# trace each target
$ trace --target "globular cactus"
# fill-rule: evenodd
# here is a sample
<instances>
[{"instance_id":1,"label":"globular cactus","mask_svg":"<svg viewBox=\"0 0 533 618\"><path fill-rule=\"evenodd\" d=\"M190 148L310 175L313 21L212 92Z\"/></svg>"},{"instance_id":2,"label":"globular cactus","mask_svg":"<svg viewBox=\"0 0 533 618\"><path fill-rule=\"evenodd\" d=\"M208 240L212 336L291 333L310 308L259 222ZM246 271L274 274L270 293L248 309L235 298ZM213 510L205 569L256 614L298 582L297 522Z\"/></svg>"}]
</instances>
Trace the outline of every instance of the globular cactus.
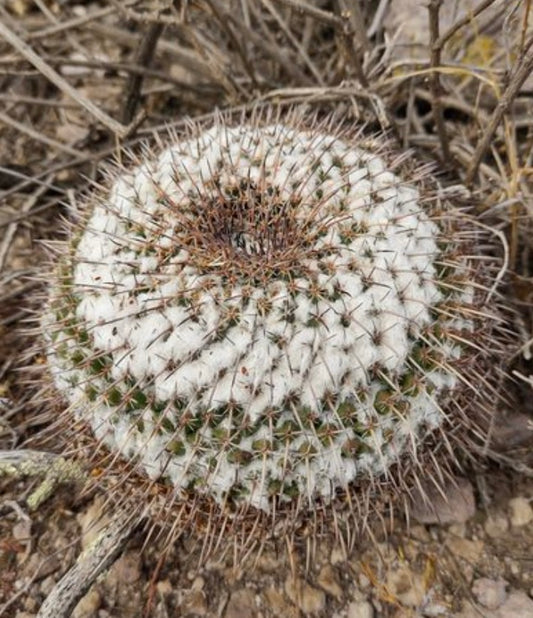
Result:
<instances>
[{"instance_id":1,"label":"globular cactus","mask_svg":"<svg viewBox=\"0 0 533 618\"><path fill-rule=\"evenodd\" d=\"M193 494L229 506L251 506L263 512L288 501L308 509L369 482L383 483L401 476L439 442L447 458L458 444L482 438L481 416L474 401L479 384L474 377L481 368L497 318L485 307L492 278L488 263L483 273L477 230L466 214L451 206L437 189L427 166L417 170L405 155L400 157L383 134L368 136L360 129L342 129L331 122L292 115L268 120L263 117L236 123L219 118L210 129L192 126L187 137L173 137L157 154L147 153L130 168L111 169L106 187L87 198L82 222L76 225L57 264L42 325L54 387L68 405L73 424L81 421L109 451L135 463L136 471L172 486L177 498Z\"/></svg>"}]
</instances>

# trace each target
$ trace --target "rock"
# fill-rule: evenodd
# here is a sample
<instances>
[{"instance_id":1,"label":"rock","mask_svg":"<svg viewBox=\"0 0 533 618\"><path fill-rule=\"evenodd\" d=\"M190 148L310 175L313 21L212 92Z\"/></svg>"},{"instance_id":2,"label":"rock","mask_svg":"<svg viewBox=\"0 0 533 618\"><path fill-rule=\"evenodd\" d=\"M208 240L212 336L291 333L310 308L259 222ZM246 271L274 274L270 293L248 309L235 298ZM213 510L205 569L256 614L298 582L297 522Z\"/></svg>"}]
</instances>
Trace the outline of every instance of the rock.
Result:
<instances>
[{"instance_id":1,"label":"rock","mask_svg":"<svg viewBox=\"0 0 533 618\"><path fill-rule=\"evenodd\" d=\"M313 587L300 578L295 578L290 575L286 578L285 587L285 592L292 602L299 607L302 612L309 614L318 613L324 609L326 601L326 596L324 592Z\"/></svg>"},{"instance_id":2,"label":"rock","mask_svg":"<svg viewBox=\"0 0 533 618\"><path fill-rule=\"evenodd\" d=\"M157 582L156 587L157 590L160 595L165 596L171 594L174 590L174 588L172 584L169 579L164 579L166 580L161 580Z\"/></svg>"},{"instance_id":3,"label":"rock","mask_svg":"<svg viewBox=\"0 0 533 618\"><path fill-rule=\"evenodd\" d=\"M22 577L29 577L36 581L40 580L55 572L61 568L62 564L58 557L54 555L48 556L43 556L41 553L37 552L31 555L29 559L24 565L22 572Z\"/></svg>"},{"instance_id":4,"label":"rock","mask_svg":"<svg viewBox=\"0 0 533 618\"><path fill-rule=\"evenodd\" d=\"M371 587L371 582L367 576L363 573L359 574L358 579L359 586L361 590L365 590Z\"/></svg>"},{"instance_id":5,"label":"rock","mask_svg":"<svg viewBox=\"0 0 533 618\"><path fill-rule=\"evenodd\" d=\"M76 517L81 529L81 546L82 550L86 550L96 539L102 531L109 523L110 519L105 513L105 497L97 497L91 504L85 512L81 513Z\"/></svg>"},{"instance_id":6,"label":"rock","mask_svg":"<svg viewBox=\"0 0 533 618\"><path fill-rule=\"evenodd\" d=\"M526 593L520 590L515 590L510 593L507 599L501 607L497 610L496 614L497 618L531 618L533 615L533 600L528 597Z\"/></svg>"},{"instance_id":7,"label":"rock","mask_svg":"<svg viewBox=\"0 0 533 618\"><path fill-rule=\"evenodd\" d=\"M466 537L467 530L466 525L465 523L454 523L456 524L451 524L448 529L450 534L457 537L464 538Z\"/></svg>"},{"instance_id":8,"label":"rock","mask_svg":"<svg viewBox=\"0 0 533 618\"><path fill-rule=\"evenodd\" d=\"M141 560L139 554L136 552L129 552L122 555L112 566L109 570L107 578L107 582L113 582L113 584L132 584L138 581L141 575Z\"/></svg>"},{"instance_id":9,"label":"rock","mask_svg":"<svg viewBox=\"0 0 533 618\"><path fill-rule=\"evenodd\" d=\"M449 537L445 543L448 548L454 556L462 558L472 564L476 564L480 558L485 544L481 540L474 541L457 537Z\"/></svg>"},{"instance_id":10,"label":"rock","mask_svg":"<svg viewBox=\"0 0 533 618\"><path fill-rule=\"evenodd\" d=\"M31 520L22 519L12 526L12 535L15 540L24 543L31 539L31 530L32 524Z\"/></svg>"},{"instance_id":11,"label":"rock","mask_svg":"<svg viewBox=\"0 0 533 618\"><path fill-rule=\"evenodd\" d=\"M357 601L352 603L348 606L347 613L347 618L374 618L374 610L372 605L367 601Z\"/></svg>"},{"instance_id":12,"label":"rock","mask_svg":"<svg viewBox=\"0 0 533 618\"><path fill-rule=\"evenodd\" d=\"M484 529L487 534L492 538L500 538L504 536L507 532L509 528L509 522L507 518L503 515L499 515L489 515L485 523Z\"/></svg>"},{"instance_id":13,"label":"rock","mask_svg":"<svg viewBox=\"0 0 533 618\"><path fill-rule=\"evenodd\" d=\"M499 608L504 602L507 596L506 589L507 583L504 579L493 580L486 578L475 579L471 590L481 605L492 610Z\"/></svg>"},{"instance_id":14,"label":"rock","mask_svg":"<svg viewBox=\"0 0 533 618\"><path fill-rule=\"evenodd\" d=\"M471 65L480 63L483 68L500 68L497 50L513 48L519 44L511 37L516 36L516 23L520 18L521 13L502 10L508 7L510 3L488 2L484 10L474 17L474 9L481 5L475 0L445 0L437 3L440 7L438 21L441 34L461 19L465 19L467 25L459 31L461 36L456 37L454 44L445 46L443 50L443 59L449 59L449 49L453 50L452 56L455 62L460 61ZM427 59L429 54L428 0L396 0L389 4L382 23L391 39L391 53L395 61ZM522 89L531 89L531 80L527 79Z\"/></svg>"},{"instance_id":15,"label":"rock","mask_svg":"<svg viewBox=\"0 0 533 618\"><path fill-rule=\"evenodd\" d=\"M387 581L387 587L390 593L394 596L404 605L411 607L417 607L421 605L426 592L424 582L422 576L412 571L406 566L402 566L401 568L388 574Z\"/></svg>"},{"instance_id":16,"label":"rock","mask_svg":"<svg viewBox=\"0 0 533 618\"><path fill-rule=\"evenodd\" d=\"M347 551L340 546L336 546L331 550L330 561L331 565L337 565L342 563L347 560L346 552Z\"/></svg>"},{"instance_id":17,"label":"rock","mask_svg":"<svg viewBox=\"0 0 533 618\"><path fill-rule=\"evenodd\" d=\"M514 527L520 527L529 524L533 519L533 509L530 504L529 500L523 497L517 497L509 501L509 508L511 512L511 525Z\"/></svg>"},{"instance_id":18,"label":"rock","mask_svg":"<svg viewBox=\"0 0 533 618\"><path fill-rule=\"evenodd\" d=\"M431 537L426 527L422 525L415 525L410 527L409 534L412 539L426 543L430 542Z\"/></svg>"},{"instance_id":19,"label":"rock","mask_svg":"<svg viewBox=\"0 0 533 618\"><path fill-rule=\"evenodd\" d=\"M439 524L464 523L474 515L476 511L474 493L471 483L463 478L459 478L448 484L443 489L443 493L437 490L433 484L427 483L423 486L423 491L414 491L411 499L410 510L410 516L421 524Z\"/></svg>"},{"instance_id":20,"label":"rock","mask_svg":"<svg viewBox=\"0 0 533 618\"><path fill-rule=\"evenodd\" d=\"M242 618L246 616L252 618L257 615L257 609L256 596L255 592L246 588L245 588L232 592L227 607L226 606L225 618Z\"/></svg>"},{"instance_id":21,"label":"rock","mask_svg":"<svg viewBox=\"0 0 533 618\"><path fill-rule=\"evenodd\" d=\"M96 616L101 604L101 597L99 593L96 589L90 589L88 593L79 601L72 614L72 618L92 618Z\"/></svg>"},{"instance_id":22,"label":"rock","mask_svg":"<svg viewBox=\"0 0 533 618\"><path fill-rule=\"evenodd\" d=\"M510 451L533 441L533 428L531 424L531 418L529 414L520 412L512 412L498 417L494 430L492 433L493 444L501 451Z\"/></svg>"},{"instance_id":23,"label":"rock","mask_svg":"<svg viewBox=\"0 0 533 618\"><path fill-rule=\"evenodd\" d=\"M181 615L188 616L204 616L207 612L207 604L205 594L202 590L192 589L186 593L181 609L183 610Z\"/></svg>"},{"instance_id":24,"label":"rock","mask_svg":"<svg viewBox=\"0 0 533 618\"><path fill-rule=\"evenodd\" d=\"M263 553L257 561L257 569L265 573L274 573L279 572L280 568L284 568L280 561L280 559L273 554L269 553Z\"/></svg>"},{"instance_id":25,"label":"rock","mask_svg":"<svg viewBox=\"0 0 533 618\"><path fill-rule=\"evenodd\" d=\"M519 564L518 562L514 560L509 560L508 565L512 575L516 577L517 576L521 573L521 569Z\"/></svg>"},{"instance_id":26,"label":"rock","mask_svg":"<svg viewBox=\"0 0 533 618\"><path fill-rule=\"evenodd\" d=\"M205 586L205 582L204 578L200 576L196 576L193 581L191 587L192 590L203 590Z\"/></svg>"},{"instance_id":27,"label":"rock","mask_svg":"<svg viewBox=\"0 0 533 618\"><path fill-rule=\"evenodd\" d=\"M478 606L474 607L470 602L464 602L460 612L453 614L453 618L496 618L494 611L488 611L482 614Z\"/></svg>"},{"instance_id":28,"label":"rock","mask_svg":"<svg viewBox=\"0 0 533 618\"><path fill-rule=\"evenodd\" d=\"M39 607L37 601L37 600L30 596L23 600L23 609L31 613L35 613L38 611Z\"/></svg>"},{"instance_id":29,"label":"rock","mask_svg":"<svg viewBox=\"0 0 533 618\"><path fill-rule=\"evenodd\" d=\"M45 597L48 596L53 589L56 583L55 577L49 576L42 580L42 581L40 585L40 591Z\"/></svg>"},{"instance_id":30,"label":"rock","mask_svg":"<svg viewBox=\"0 0 533 618\"><path fill-rule=\"evenodd\" d=\"M449 616L449 606L438 602L426 604L425 603L422 615L426 618L430 618L442 616L447 617Z\"/></svg>"},{"instance_id":31,"label":"rock","mask_svg":"<svg viewBox=\"0 0 533 618\"><path fill-rule=\"evenodd\" d=\"M341 600L343 593L342 589L339 583L337 574L334 568L330 565L325 565L321 569L317 579L318 585L329 594L338 600Z\"/></svg>"},{"instance_id":32,"label":"rock","mask_svg":"<svg viewBox=\"0 0 533 618\"><path fill-rule=\"evenodd\" d=\"M285 618L299 618L300 614L298 608L288 602L286 596L275 587L270 587L265 590L264 595L266 602L272 611L271 612L273 616L279 616Z\"/></svg>"}]
</instances>

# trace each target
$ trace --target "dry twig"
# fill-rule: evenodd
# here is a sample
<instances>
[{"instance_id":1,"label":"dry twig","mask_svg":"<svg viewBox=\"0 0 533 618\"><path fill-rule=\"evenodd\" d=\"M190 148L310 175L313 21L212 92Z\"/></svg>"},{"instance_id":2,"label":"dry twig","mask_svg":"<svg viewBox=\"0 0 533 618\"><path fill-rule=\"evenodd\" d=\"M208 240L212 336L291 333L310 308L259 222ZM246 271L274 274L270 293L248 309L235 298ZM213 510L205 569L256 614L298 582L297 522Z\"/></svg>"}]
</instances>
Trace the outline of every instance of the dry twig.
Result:
<instances>
[{"instance_id":1,"label":"dry twig","mask_svg":"<svg viewBox=\"0 0 533 618\"><path fill-rule=\"evenodd\" d=\"M468 186L472 185L477 174L479 166L486 153L489 149L495 132L497 128L504 116L508 111L523 84L533 70L533 40L530 40L526 52L514 73L511 77L508 86L502 94L497 106L493 113L488 126L485 130L482 138L477 145L466 174L465 181Z\"/></svg>"},{"instance_id":2,"label":"dry twig","mask_svg":"<svg viewBox=\"0 0 533 618\"><path fill-rule=\"evenodd\" d=\"M0 36L10 43L11 45L58 88L75 101L117 136L124 139L131 131L131 127L126 127L112 118L91 101L82 95L51 67L24 41L4 23L0 19Z\"/></svg>"},{"instance_id":3,"label":"dry twig","mask_svg":"<svg viewBox=\"0 0 533 618\"><path fill-rule=\"evenodd\" d=\"M5 265L10 246L16 234L19 222L18 220L9 224L5 232L4 237L0 245L0 272L2 271ZM45 183L45 184L38 186L31 196L26 199L21 210L21 216L26 217L28 213L41 196L48 190L48 184L52 179L50 176Z\"/></svg>"},{"instance_id":4,"label":"dry twig","mask_svg":"<svg viewBox=\"0 0 533 618\"><path fill-rule=\"evenodd\" d=\"M431 82L433 115L435 124L439 137L442 154L442 158L446 166L451 165L453 162L449 146L449 140L445 125L441 100L442 90L439 72L433 71L431 77ZM439 34L439 12L442 4L442 0L430 0L428 7L429 15L430 47L430 58L431 66L434 70L441 65L441 48L438 44Z\"/></svg>"},{"instance_id":5,"label":"dry twig","mask_svg":"<svg viewBox=\"0 0 533 618\"><path fill-rule=\"evenodd\" d=\"M112 520L98 536L94 542L79 556L75 564L54 587L40 608L37 618L69 618L78 602L89 589L100 573L112 565L125 548L127 542L143 519L138 515L135 509L125 507L114 515Z\"/></svg>"},{"instance_id":6,"label":"dry twig","mask_svg":"<svg viewBox=\"0 0 533 618\"><path fill-rule=\"evenodd\" d=\"M131 72L128 79L125 90L125 97L122 112L122 122L127 125L133 121L137 108L141 98L141 89L144 78L142 72L136 73ZM146 32L143 37L136 55L135 64L141 67L149 67L155 53L158 40L163 31L164 26L161 23L149 24Z\"/></svg>"},{"instance_id":7,"label":"dry twig","mask_svg":"<svg viewBox=\"0 0 533 618\"><path fill-rule=\"evenodd\" d=\"M343 19L329 12L313 6L301 0L277 0L279 3L289 7L302 14L307 15L320 22L336 28L343 28L345 23Z\"/></svg>"},{"instance_id":8,"label":"dry twig","mask_svg":"<svg viewBox=\"0 0 533 618\"><path fill-rule=\"evenodd\" d=\"M22 133L27 135L31 138L46 145L72 156L78 157L79 152L67 145L52 138L48 137L26 125L11 118L6 114L0 110L0 121L7 125L12 127Z\"/></svg>"}]
</instances>

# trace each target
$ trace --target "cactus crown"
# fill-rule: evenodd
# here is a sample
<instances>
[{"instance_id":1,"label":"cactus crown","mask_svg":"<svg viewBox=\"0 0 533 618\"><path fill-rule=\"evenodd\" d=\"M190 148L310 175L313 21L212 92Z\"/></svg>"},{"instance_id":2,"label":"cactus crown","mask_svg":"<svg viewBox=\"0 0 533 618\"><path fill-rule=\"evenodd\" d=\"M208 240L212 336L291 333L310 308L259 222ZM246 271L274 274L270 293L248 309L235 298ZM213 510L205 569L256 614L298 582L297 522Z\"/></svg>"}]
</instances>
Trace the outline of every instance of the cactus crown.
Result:
<instances>
[{"instance_id":1,"label":"cactus crown","mask_svg":"<svg viewBox=\"0 0 533 618\"><path fill-rule=\"evenodd\" d=\"M131 170L114 174L108 195L95 199L70 242L70 249L59 263L43 325L47 340L47 355L56 388L73 411L110 450L136 462L152 478L160 478L185 495L189 492L268 511L274 501L311 505L363 480L385 478L396 464L415 459L425 440L448 423L456 396L466 382L461 369L474 359L477 304L475 268L463 245L475 235L457 211L447 211L423 180L428 172L406 173L405 160L392 154L382 135L367 139L360 130L343 132L328 125L298 124L291 119L280 122L255 121L229 127L222 119L206 130L195 127L187 138L178 139Z\"/></svg>"}]
</instances>

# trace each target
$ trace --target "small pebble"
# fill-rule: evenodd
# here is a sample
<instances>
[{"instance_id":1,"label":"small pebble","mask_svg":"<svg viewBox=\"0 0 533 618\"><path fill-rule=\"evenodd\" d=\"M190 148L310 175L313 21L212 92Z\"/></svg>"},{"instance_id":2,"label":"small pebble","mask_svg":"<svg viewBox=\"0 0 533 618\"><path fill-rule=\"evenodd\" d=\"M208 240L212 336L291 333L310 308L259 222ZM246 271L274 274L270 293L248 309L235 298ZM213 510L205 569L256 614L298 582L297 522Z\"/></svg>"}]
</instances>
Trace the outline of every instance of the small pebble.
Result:
<instances>
[{"instance_id":1,"label":"small pebble","mask_svg":"<svg viewBox=\"0 0 533 618\"><path fill-rule=\"evenodd\" d=\"M362 590L368 589L370 587L371 583L369 579L365 574L361 573L358 578L359 586Z\"/></svg>"},{"instance_id":2,"label":"small pebble","mask_svg":"<svg viewBox=\"0 0 533 618\"><path fill-rule=\"evenodd\" d=\"M517 497L509 501L509 506L511 513L510 518L512 527L520 527L529 524L533 519L533 509L530 504L529 500L523 497Z\"/></svg>"},{"instance_id":3,"label":"small pebble","mask_svg":"<svg viewBox=\"0 0 533 618\"><path fill-rule=\"evenodd\" d=\"M225 613L225 618L243 618L248 616L252 617L257 614L256 594L252 590L245 588L232 592Z\"/></svg>"},{"instance_id":4,"label":"small pebble","mask_svg":"<svg viewBox=\"0 0 533 618\"><path fill-rule=\"evenodd\" d=\"M507 583L504 579L493 580L486 578L480 578L475 580L471 590L481 605L491 610L496 609L503 604L507 596L506 589Z\"/></svg>"},{"instance_id":5,"label":"small pebble","mask_svg":"<svg viewBox=\"0 0 533 618\"><path fill-rule=\"evenodd\" d=\"M261 571L267 573L275 573L279 571L283 566L281 563L279 558L272 554L265 553L260 556L257 562L257 568Z\"/></svg>"},{"instance_id":6,"label":"small pebble","mask_svg":"<svg viewBox=\"0 0 533 618\"><path fill-rule=\"evenodd\" d=\"M359 601L357 602L352 602L348 607L347 614L347 618L374 618L374 610L371 604L367 601Z\"/></svg>"},{"instance_id":7,"label":"small pebble","mask_svg":"<svg viewBox=\"0 0 533 618\"><path fill-rule=\"evenodd\" d=\"M507 599L502 606L498 609L496 614L497 618L532 618L533 614L533 600L528 597L526 593L520 590L515 590L510 593Z\"/></svg>"},{"instance_id":8,"label":"small pebble","mask_svg":"<svg viewBox=\"0 0 533 618\"><path fill-rule=\"evenodd\" d=\"M345 562L347 558L346 553L340 546L335 546L331 552L330 559L330 564L335 565Z\"/></svg>"},{"instance_id":9,"label":"small pebble","mask_svg":"<svg viewBox=\"0 0 533 618\"><path fill-rule=\"evenodd\" d=\"M326 596L324 592L313 587L300 578L293 578L290 574L285 583L285 592L292 602L298 606L302 612L311 614L320 612L324 609L326 602Z\"/></svg>"},{"instance_id":10,"label":"small pebble","mask_svg":"<svg viewBox=\"0 0 533 618\"><path fill-rule=\"evenodd\" d=\"M443 487L443 493L430 484L423 487L423 492L415 491L411 500L410 513L413 519L423 524L439 524L464 523L474 516L476 509L474 494L472 484L464 478L459 478Z\"/></svg>"},{"instance_id":11,"label":"small pebble","mask_svg":"<svg viewBox=\"0 0 533 618\"><path fill-rule=\"evenodd\" d=\"M414 525L410 527L409 534L412 539L417 540L423 542L429 542L431 539L430 535L426 527L422 525Z\"/></svg>"},{"instance_id":12,"label":"small pebble","mask_svg":"<svg viewBox=\"0 0 533 618\"><path fill-rule=\"evenodd\" d=\"M466 524L464 523L456 523L449 526L449 533L457 537L464 538L465 538L467 529L466 528Z\"/></svg>"},{"instance_id":13,"label":"small pebble","mask_svg":"<svg viewBox=\"0 0 533 618\"><path fill-rule=\"evenodd\" d=\"M388 574L387 581L387 587L391 594L395 596L402 604L411 607L416 607L422 604L426 591L422 577L418 574L413 572L406 565L395 571Z\"/></svg>"},{"instance_id":14,"label":"small pebble","mask_svg":"<svg viewBox=\"0 0 533 618\"><path fill-rule=\"evenodd\" d=\"M42 580L40 584L40 591L43 595L48 596L54 587L56 582L54 578L51 576L49 576Z\"/></svg>"},{"instance_id":15,"label":"small pebble","mask_svg":"<svg viewBox=\"0 0 533 618\"><path fill-rule=\"evenodd\" d=\"M490 515L486 520L484 528L486 533L492 538L499 538L505 536L509 528L509 522L507 518L503 515L494 514L496 515Z\"/></svg>"},{"instance_id":16,"label":"small pebble","mask_svg":"<svg viewBox=\"0 0 533 618\"><path fill-rule=\"evenodd\" d=\"M31 539L31 526L32 522L29 520L21 520L14 525L12 529L12 535L15 540L24 543Z\"/></svg>"},{"instance_id":17,"label":"small pebble","mask_svg":"<svg viewBox=\"0 0 533 618\"><path fill-rule=\"evenodd\" d=\"M30 577L36 581L40 580L57 571L61 568L61 562L57 556L45 556L37 552L31 555L28 561L24 564L22 572L22 577Z\"/></svg>"},{"instance_id":18,"label":"small pebble","mask_svg":"<svg viewBox=\"0 0 533 618\"><path fill-rule=\"evenodd\" d=\"M182 610L185 615L200 616L204 616L207 612L207 605L204 592L200 590L190 590L186 595L183 603Z\"/></svg>"},{"instance_id":19,"label":"small pebble","mask_svg":"<svg viewBox=\"0 0 533 618\"><path fill-rule=\"evenodd\" d=\"M105 512L105 499L102 497L97 497L84 512L77 515L77 520L81 528L81 548L84 550L90 547L110 521L109 517Z\"/></svg>"},{"instance_id":20,"label":"small pebble","mask_svg":"<svg viewBox=\"0 0 533 618\"><path fill-rule=\"evenodd\" d=\"M431 603L424 606L423 613L424 618L430 618L444 616L446 617L449 616L449 606L444 605L440 603Z\"/></svg>"},{"instance_id":21,"label":"small pebble","mask_svg":"<svg viewBox=\"0 0 533 618\"><path fill-rule=\"evenodd\" d=\"M473 541L457 537L450 537L445 541L446 545L455 557L460 557L472 564L477 563L481 556L484 546L483 542L479 540L477 541Z\"/></svg>"},{"instance_id":22,"label":"small pebble","mask_svg":"<svg viewBox=\"0 0 533 618\"><path fill-rule=\"evenodd\" d=\"M299 609L288 601L286 595L275 587L270 587L265 590L264 595L266 602L270 608L273 616L287 618L300 618L300 613Z\"/></svg>"},{"instance_id":23,"label":"small pebble","mask_svg":"<svg viewBox=\"0 0 533 618\"><path fill-rule=\"evenodd\" d=\"M343 592L339 582L337 574L334 568L330 565L325 565L320 571L317 580L318 585L329 594L338 600L342 599Z\"/></svg>"},{"instance_id":24,"label":"small pebble","mask_svg":"<svg viewBox=\"0 0 533 618\"><path fill-rule=\"evenodd\" d=\"M79 602L73 611L72 618L92 618L96 615L98 610L100 607L102 599L98 591L92 588Z\"/></svg>"},{"instance_id":25,"label":"small pebble","mask_svg":"<svg viewBox=\"0 0 533 618\"><path fill-rule=\"evenodd\" d=\"M107 577L107 582L113 582L113 585L120 584L133 584L139 580L141 576L141 560L140 555L136 552L129 552L119 557L109 570Z\"/></svg>"},{"instance_id":26,"label":"small pebble","mask_svg":"<svg viewBox=\"0 0 533 618\"><path fill-rule=\"evenodd\" d=\"M156 588L159 594L164 596L172 593L174 589L169 579L165 579L165 580L158 581L156 585Z\"/></svg>"},{"instance_id":27,"label":"small pebble","mask_svg":"<svg viewBox=\"0 0 533 618\"><path fill-rule=\"evenodd\" d=\"M520 574L521 570L519 564L515 561L514 560L510 562L510 570L512 575L517 576Z\"/></svg>"}]
</instances>

